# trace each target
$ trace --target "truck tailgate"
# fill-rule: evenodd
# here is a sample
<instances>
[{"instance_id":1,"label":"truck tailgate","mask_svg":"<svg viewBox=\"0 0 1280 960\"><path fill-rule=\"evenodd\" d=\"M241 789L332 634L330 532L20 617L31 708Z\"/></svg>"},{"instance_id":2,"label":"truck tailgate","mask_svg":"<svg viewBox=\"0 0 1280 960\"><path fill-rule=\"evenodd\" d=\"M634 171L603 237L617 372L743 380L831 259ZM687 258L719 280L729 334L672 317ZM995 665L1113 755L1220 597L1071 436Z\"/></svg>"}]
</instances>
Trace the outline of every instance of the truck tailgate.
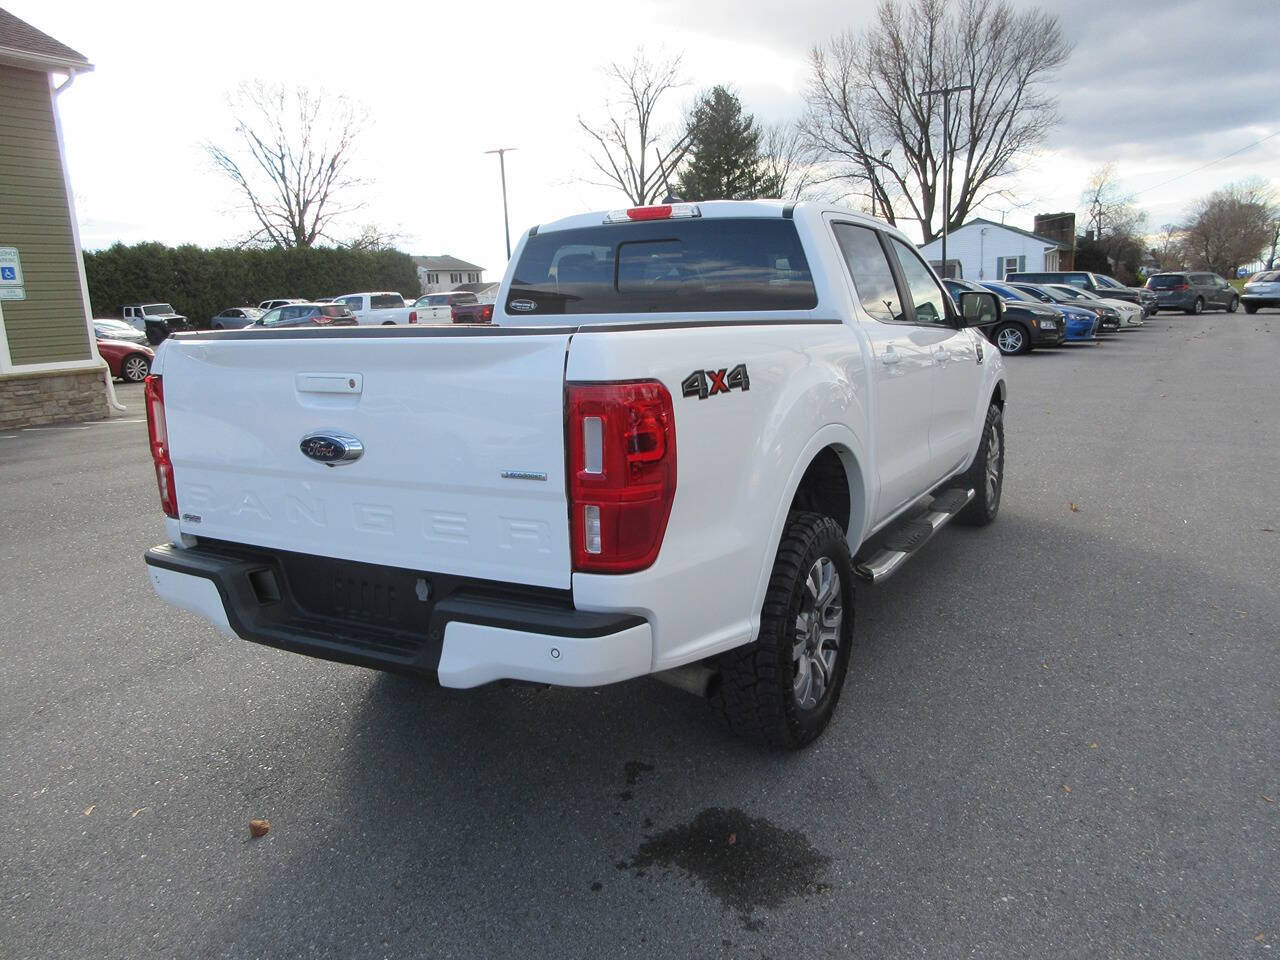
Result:
<instances>
[{"instance_id":1,"label":"truck tailgate","mask_svg":"<svg viewBox=\"0 0 1280 960\"><path fill-rule=\"evenodd\" d=\"M189 535L424 571L559 588L570 587L570 558L565 476L563 382L568 332L461 336L421 329L402 336L352 329L349 336L270 337L253 332L177 338L167 344L160 363L181 530ZM312 433L341 433L358 439L364 450L358 459L332 467L303 455L301 441Z\"/></svg>"}]
</instances>

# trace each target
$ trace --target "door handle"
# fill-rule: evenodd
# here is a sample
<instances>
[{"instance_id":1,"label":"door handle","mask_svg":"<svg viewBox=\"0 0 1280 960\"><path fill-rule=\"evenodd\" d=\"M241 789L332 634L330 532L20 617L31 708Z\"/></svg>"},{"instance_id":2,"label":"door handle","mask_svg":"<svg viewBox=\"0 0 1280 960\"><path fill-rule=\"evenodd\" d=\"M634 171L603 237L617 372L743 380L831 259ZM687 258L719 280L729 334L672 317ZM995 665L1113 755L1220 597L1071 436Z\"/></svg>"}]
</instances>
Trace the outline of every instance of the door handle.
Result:
<instances>
[{"instance_id":1,"label":"door handle","mask_svg":"<svg viewBox=\"0 0 1280 960\"><path fill-rule=\"evenodd\" d=\"M895 365L899 363L901 358L891 347L881 354L881 362L886 365Z\"/></svg>"}]
</instances>

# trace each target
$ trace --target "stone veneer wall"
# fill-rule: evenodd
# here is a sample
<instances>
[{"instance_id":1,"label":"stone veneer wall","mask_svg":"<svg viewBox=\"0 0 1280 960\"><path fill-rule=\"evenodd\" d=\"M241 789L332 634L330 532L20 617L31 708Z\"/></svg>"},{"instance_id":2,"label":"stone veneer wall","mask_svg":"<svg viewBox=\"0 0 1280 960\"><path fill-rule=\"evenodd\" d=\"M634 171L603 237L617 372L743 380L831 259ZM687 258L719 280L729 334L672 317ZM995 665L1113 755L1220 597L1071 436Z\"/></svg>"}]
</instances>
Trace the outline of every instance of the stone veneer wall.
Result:
<instances>
[{"instance_id":1,"label":"stone veneer wall","mask_svg":"<svg viewBox=\"0 0 1280 960\"><path fill-rule=\"evenodd\" d=\"M28 426L75 420L106 419L110 412L105 393L104 372L101 368L60 372L0 374L0 431Z\"/></svg>"}]
</instances>

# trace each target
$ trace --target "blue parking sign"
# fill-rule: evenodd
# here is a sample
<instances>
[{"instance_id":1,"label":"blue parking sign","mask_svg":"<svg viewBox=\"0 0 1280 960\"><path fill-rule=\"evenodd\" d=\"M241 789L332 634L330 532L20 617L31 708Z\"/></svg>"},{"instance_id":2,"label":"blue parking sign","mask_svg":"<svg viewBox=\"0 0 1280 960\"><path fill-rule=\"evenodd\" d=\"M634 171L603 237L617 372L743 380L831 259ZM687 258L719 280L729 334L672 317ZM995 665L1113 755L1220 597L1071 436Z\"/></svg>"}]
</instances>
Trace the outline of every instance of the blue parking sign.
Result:
<instances>
[{"instance_id":1,"label":"blue parking sign","mask_svg":"<svg viewBox=\"0 0 1280 960\"><path fill-rule=\"evenodd\" d=\"M12 281L17 279L16 268L9 266L0 267L0 280Z\"/></svg>"}]
</instances>

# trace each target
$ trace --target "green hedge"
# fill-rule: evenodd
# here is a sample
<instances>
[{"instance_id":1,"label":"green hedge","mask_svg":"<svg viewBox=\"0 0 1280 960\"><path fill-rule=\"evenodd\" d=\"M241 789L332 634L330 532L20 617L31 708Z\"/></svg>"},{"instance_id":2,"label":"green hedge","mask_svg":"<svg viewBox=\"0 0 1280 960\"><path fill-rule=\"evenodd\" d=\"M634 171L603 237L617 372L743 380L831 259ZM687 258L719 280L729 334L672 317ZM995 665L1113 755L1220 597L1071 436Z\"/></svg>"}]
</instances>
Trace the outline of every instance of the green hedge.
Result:
<instances>
[{"instance_id":1,"label":"green hedge","mask_svg":"<svg viewBox=\"0 0 1280 960\"><path fill-rule=\"evenodd\" d=\"M338 248L259 249L203 248L192 245L169 247L154 242L129 246L119 244L83 255L94 317L119 317L123 304L137 302L167 302L198 325L205 326L214 315L229 307L253 305L267 299L287 297L313 298L365 291L398 291L408 298L418 296L419 284L412 257L397 251L360 251Z\"/></svg>"}]
</instances>

